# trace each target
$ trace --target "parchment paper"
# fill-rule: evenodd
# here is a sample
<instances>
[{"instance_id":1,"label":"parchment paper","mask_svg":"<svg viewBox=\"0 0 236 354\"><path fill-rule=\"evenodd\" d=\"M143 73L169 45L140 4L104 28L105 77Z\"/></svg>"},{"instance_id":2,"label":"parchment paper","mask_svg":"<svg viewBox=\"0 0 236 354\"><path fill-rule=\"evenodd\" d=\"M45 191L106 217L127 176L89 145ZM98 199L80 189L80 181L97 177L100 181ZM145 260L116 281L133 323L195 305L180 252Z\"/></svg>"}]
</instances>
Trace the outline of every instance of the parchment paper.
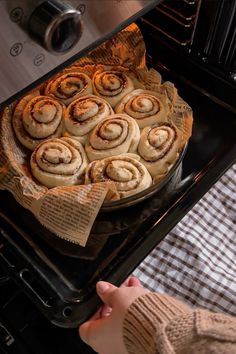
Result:
<instances>
[{"instance_id":1,"label":"parchment paper","mask_svg":"<svg viewBox=\"0 0 236 354\"><path fill-rule=\"evenodd\" d=\"M30 154L17 140L12 129L11 118L14 105L8 107L1 113L0 126L0 189L5 189L11 192L19 203L24 207L30 210L41 223L60 238L79 245L85 247L96 216L108 193L114 190L114 185L107 183L60 187L49 189L38 184L32 177L29 166ZM192 111L188 104L179 97L176 89L172 83L168 82L162 83L161 75L153 69L148 70L145 64L145 45L141 33L136 25L132 24L83 58L77 61L65 70L76 70L81 69L91 76L98 68L119 67L130 72L137 87L159 92L167 96L172 107L171 113L168 118L183 132L183 146L191 135L192 123Z\"/></svg>"}]
</instances>

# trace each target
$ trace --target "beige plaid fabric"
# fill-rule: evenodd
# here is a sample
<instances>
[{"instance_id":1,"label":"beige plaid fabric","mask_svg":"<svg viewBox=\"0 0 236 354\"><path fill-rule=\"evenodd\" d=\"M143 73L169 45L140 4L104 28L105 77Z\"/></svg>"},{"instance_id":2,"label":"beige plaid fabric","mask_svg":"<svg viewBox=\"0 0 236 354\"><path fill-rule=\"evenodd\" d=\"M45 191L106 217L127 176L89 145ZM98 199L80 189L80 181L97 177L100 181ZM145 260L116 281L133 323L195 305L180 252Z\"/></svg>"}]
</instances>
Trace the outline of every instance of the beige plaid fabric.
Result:
<instances>
[{"instance_id":1,"label":"beige plaid fabric","mask_svg":"<svg viewBox=\"0 0 236 354\"><path fill-rule=\"evenodd\" d=\"M145 259L135 271L134 274L142 281L143 285L151 290L169 294L178 298L187 303L219 312L225 312L229 314L236 315L236 164L234 164L209 191Z\"/></svg>"}]
</instances>

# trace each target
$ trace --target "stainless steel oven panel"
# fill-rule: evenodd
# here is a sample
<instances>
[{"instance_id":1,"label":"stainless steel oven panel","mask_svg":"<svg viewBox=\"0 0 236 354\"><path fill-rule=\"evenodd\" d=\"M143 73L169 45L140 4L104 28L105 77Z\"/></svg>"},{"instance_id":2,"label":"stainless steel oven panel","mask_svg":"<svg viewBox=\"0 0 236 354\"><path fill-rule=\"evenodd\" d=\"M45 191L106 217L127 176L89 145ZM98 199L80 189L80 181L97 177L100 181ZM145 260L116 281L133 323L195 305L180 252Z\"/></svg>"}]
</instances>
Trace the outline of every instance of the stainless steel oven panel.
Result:
<instances>
[{"instance_id":1,"label":"stainless steel oven panel","mask_svg":"<svg viewBox=\"0 0 236 354\"><path fill-rule=\"evenodd\" d=\"M120 0L101 0L97 1L85 0L68 0L67 2L57 1L60 6L65 6L75 10L81 13L82 34L77 44L70 50L65 53L62 51L57 55L51 53L33 40L30 33L29 27L27 24L33 9L32 2L36 7L42 5L42 1L15 0L11 1L5 0L0 0L0 40L1 44L0 59L0 79L1 83L0 96L0 104L7 103L23 90L36 81L45 78L45 75L58 68L64 63L68 63L96 46L107 38L139 17L157 4L161 0L134 0L130 1ZM40 21L41 13L37 13ZM48 1L44 1L43 4L48 3ZM40 28L35 31L41 31Z\"/></svg>"}]
</instances>

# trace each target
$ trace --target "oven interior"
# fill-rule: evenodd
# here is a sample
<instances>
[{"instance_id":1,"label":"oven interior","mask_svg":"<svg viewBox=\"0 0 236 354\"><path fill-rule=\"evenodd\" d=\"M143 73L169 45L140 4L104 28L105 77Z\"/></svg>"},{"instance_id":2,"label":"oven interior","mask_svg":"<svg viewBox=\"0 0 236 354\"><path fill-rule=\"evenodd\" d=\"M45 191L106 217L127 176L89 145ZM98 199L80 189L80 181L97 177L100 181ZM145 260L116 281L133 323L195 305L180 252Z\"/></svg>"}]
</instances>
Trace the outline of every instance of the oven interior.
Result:
<instances>
[{"instance_id":1,"label":"oven interior","mask_svg":"<svg viewBox=\"0 0 236 354\"><path fill-rule=\"evenodd\" d=\"M134 270L143 259L210 188L235 161L236 154L235 133L236 124L235 113L236 98L235 75L235 44L236 32L233 26L236 4L232 1L215 2L192 0L174 1L164 2L137 21L146 42L148 65L160 71L164 79L174 82L180 94L193 108L194 116L193 134L189 142L183 162L179 167L168 185L147 200L125 210L99 213L90 236L91 243L86 250L86 260L83 248L66 243L58 239L35 220L31 213L19 206L12 196L7 192L1 192L0 223L0 266L2 274L0 278L1 334L0 347L10 353L9 349L18 346L17 353L43 353L42 344L50 342L48 353L54 353L64 347L70 353L77 347L83 353L92 352L78 340L75 327L89 317L100 304L95 292L96 280L102 279L110 281L118 285ZM59 338L57 344L48 339L49 333L52 338ZM22 302L21 311L17 309ZM64 342L65 337L70 349ZM36 335L41 327L41 334Z\"/></svg>"}]
</instances>

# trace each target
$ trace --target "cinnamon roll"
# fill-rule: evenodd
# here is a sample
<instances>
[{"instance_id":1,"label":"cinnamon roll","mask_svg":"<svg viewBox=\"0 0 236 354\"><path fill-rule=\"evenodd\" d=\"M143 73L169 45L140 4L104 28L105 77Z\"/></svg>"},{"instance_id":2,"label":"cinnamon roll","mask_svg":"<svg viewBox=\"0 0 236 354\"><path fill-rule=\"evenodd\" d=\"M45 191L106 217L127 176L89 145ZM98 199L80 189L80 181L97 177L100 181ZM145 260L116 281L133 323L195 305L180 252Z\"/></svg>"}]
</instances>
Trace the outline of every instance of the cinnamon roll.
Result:
<instances>
[{"instance_id":1,"label":"cinnamon roll","mask_svg":"<svg viewBox=\"0 0 236 354\"><path fill-rule=\"evenodd\" d=\"M67 108L65 112L65 119L64 121L65 125L66 135L76 136L83 145L87 140L88 133L101 121L110 115L114 113L109 103L101 98L94 95L86 95L72 102Z\"/></svg>"},{"instance_id":2,"label":"cinnamon roll","mask_svg":"<svg viewBox=\"0 0 236 354\"><path fill-rule=\"evenodd\" d=\"M124 97L121 101L115 108L115 113L122 113L126 114L130 116L136 120L140 128L146 127L161 121L162 122L168 120L169 109L169 105L167 103L167 97L152 91L138 89L133 91Z\"/></svg>"},{"instance_id":3,"label":"cinnamon roll","mask_svg":"<svg viewBox=\"0 0 236 354\"><path fill-rule=\"evenodd\" d=\"M135 120L127 115L121 114L118 115L114 114L105 119L98 124L91 133L89 140L85 147L86 152L88 157L90 161L101 159L107 157L129 152L136 152L138 144L140 137L140 131L138 126Z\"/></svg>"},{"instance_id":4,"label":"cinnamon roll","mask_svg":"<svg viewBox=\"0 0 236 354\"><path fill-rule=\"evenodd\" d=\"M40 183L49 188L60 186L75 185L81 183L84 172L87 165L87 158L83 146L77 141L73 139L64 137L60 139L50 139L41 143L34 151L31 156L30 164L32 173L33 175Z\"/></svg>"},{"instance_id":5,"label":"cinnamon roll","mask_svg":"<svg viewBox=\"0 0 236 354\"><path fill-rule=\"evenodd\" d=\"M163 123L156 124L150 127L146 127L142 130L140 140L138 147L138 152L141 158L140 162L141 161L146 167L154 179L158 182L158 176L164 176L169 170L178 157L180 152L181 144L181 134L177 128L172 124L163 122Z\"/></svg>"},{"instance_id":6,"label":"cinnamon roll","mask_svg":"<svg viewBox=\"0 0 236 354\"><path fill-rule=\"evenodd\" d=\"M35 147L44 140L49 138L58 137L62 136L63 125L63 121L64 105L56 100L52 98L45 96L31 96L26 96L18 102L16 106L13 115L12 122L15 133L19 141L26 147L31 150L34 150Z\"/></svg>"},{"instance_id":7,"label":"cinnamon roll","mask_svg":"<svg viewBox=\"0 0 236 354\"><path fill-rule=\"evenodd\" d=\"M126 72L113 70L107 70L103 71L99 70L95 72L92 81L93 87L93 91L97 96L101 97L110 103L112 107L115 107L118 103L125 95L134 90L134 85L132 80Z\"/></svg>"},{"instance_id":8,"label":"cinnamon roll","mask_svg":"<svg viewBox=\"0 0 236 354\"><path fill-rule=\"evenodd\" d=\"M67 105L78 98L84 95L91 94L92 92L92 85L90 77L88 75L81 72L71 71L56 77L49 81L45 89L45 95L48 95L61 101Z\"/></svg>"},{"instance_id":9,"label":"cinnamon roll","mask_svg":"<svg viewBox=\"0 0 236 354\"><path fill-rule=\"evenodd\" d=\"M100 160L91 162L86 168L85 177L85 184L101 182L110 181L114 182L118 193L120 198L124 198L142 191L151 186L152 182L152 178L144 165L138 161L138 159L129 156L129 154L120 155L106 158Z\"/></svg>"}]
</instances>

